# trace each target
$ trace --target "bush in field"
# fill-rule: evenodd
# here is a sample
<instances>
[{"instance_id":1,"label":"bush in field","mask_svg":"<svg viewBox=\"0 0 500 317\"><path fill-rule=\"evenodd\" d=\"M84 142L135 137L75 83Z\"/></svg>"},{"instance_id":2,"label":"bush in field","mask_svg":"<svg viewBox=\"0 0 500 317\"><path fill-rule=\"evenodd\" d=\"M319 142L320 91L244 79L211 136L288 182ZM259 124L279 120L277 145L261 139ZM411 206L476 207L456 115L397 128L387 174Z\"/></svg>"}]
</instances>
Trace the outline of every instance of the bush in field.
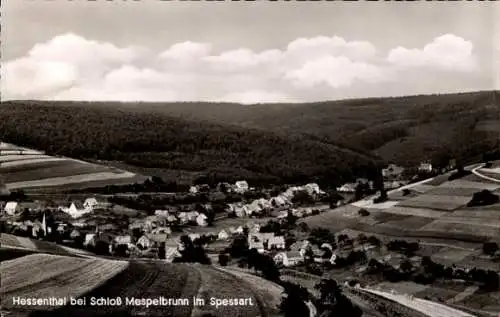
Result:
<instances>
[{"instance_id":1,"label":"bush in field","mask_svg":"<svg viewBox=\"0 0 500 317\"><path fill-rule=\"evenodd\" d=\"M482 247L482 249L483 253L488 255L493 256L499 249L499 247L497 243L493 242L485 242Z\"/></svg>"},{"instance_id":2,"label":"bush in field","mask_svg":"<svg viewBox=\"0 0 500 317\"><path fill-rule=\"evenodd\" d=\"M482 191L474 193L472 200L467 204L468 207L479 206L485 206L494 204L499 202L500 200L499 196L494 194L487 190L482 190Z\"/></svg>"},{"instance_id":3,"label":"bush in field","mask_svg":"<svg viewBox=\"0 0 500 317\"><path fill-rule=\"evenodd\" d=\"M365 217L370 215L370 212L365 209L360 209L358 212L359 215Z\"/></svg>"},{"instance_id":4,"label":"bush in field","mask_svg":"<svg viewBox=\"0 0 500 317\"><path fill-rule=\"evenodd\" d=\"M223 266L227 266L227 265L229 261L229 257L228 255L223 253L224 254L219 254L218 258L219 264L219 265Z\"/></svg>"}]
</instances>

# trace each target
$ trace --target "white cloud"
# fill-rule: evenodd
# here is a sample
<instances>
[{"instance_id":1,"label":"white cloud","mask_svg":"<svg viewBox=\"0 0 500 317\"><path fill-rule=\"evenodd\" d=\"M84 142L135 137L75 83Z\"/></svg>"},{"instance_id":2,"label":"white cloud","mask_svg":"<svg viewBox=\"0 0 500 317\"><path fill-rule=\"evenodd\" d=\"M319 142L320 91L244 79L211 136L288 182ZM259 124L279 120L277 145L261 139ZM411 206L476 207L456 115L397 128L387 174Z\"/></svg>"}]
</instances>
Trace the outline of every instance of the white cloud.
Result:
<instances>
[{"instance_id":1,"label":"white cloud","mask_svg":"<svg viewBox=\"0 0 500 317\"><path fill-rule=\"evenodd\" d=\"M469 41L467 41L460 37L451 34L447 34L436 38L430 43L425 45L423 49L409 49L401 47L397 47L389 52L387 59L390 63L403 68L407 68L416 67L420 68L425 67L429 68L456 71L462 71L466 72L475 70L477 65L476 59L473 54L473 44Z\"/></svg>"},{"instance_id":2,"label":"white cloud","mask_svg":"<svg viewBox=\"0 0 500 317\"><path fill-rule=\"evenodd\" d=\"M74 34L68 33L36 45L22 57L2 63L1 91L3 99L116 100L174 101L215 100L249 103L268 102L289 102L315 100L321 96L342 96L355 91L386 91L384 85L389 80L398 83L404 76L393 70L409 68L432 69L433 78L440 69L459 71L470 70L475 65L471 43L452 35L447 35L437 38L421 50L400 48L390 51L387 60L383 60L372 43L364 41L347 41L339 36L327 37L323 36L296 39L282 49L272 49L256 52L244 47L215 53L211 44L186 41L175 44L157 53L138 47L119 47L110 43L89 40Z\"/></svg>"},{"instance_id":3,"label":"white cloud","mask_svg":"<svg viewBox=\"0 0 500 317\"><path fill-rule=\"evenodd\" d=\"M386 81L390 79L385 73L383 69L377 66L360 62L354 62L344 56L338 57L328 56L307 63L298 69L289 71L285 76L287 79L291 80L296 87L305 88L309 88L323 83L335 88L347 87L352 85L354 81L358 80L366 82L374 82L374 83Z\"/></svg>"}]
</instances>

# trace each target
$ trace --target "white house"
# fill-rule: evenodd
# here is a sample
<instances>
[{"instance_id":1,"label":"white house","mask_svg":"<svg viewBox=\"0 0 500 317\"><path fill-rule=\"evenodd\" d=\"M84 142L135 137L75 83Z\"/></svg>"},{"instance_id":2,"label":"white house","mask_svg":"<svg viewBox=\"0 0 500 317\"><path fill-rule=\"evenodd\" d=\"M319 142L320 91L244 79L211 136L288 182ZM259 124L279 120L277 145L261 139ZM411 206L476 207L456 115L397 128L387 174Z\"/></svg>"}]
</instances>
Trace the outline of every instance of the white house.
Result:
<instances>
[{"instance_id":1,"label":"white house","mask_svg":"<svg viewBox=\"0 0 500 317\"><path fill-rule=\"evenodd\" d=\"M78 218L92 211L93 210L85 208L81 202L74 202L67 208L63 208L62 211L68 214L73 218Z\"/></svg>"},{"instance_id":2,"label":"white house","mask_svg":"<svg viewBox=\"0 0 500 317\"><path fill-rule=\"evenodd\" d=\"M136 245L140 246L144 249L148 249L152 246L153 242L145 235L144 235L140 237L137 242Z\"/></svg>"},{"instance_id":3,"label":"white house","mask_svg":"<svg viewBox=\"0 0 500 317\"><path fill-rule=\"evenodd\" d=\"M274 236L268 239L268 249L274 248L279 249L285 249L285 241L284 236Z\"/></svg>"},{"instance_id":4,"label":"white house","mask_svg":"<svg viewBox=\"0 0 500 317\"><path fill-rule=\"evenodd\" d=\"M243 180L241 181L237 181L235 184L235 192L242 193L243 193L249 190L249 186L247 182L248 181Z\"/></svg>"},{"instance_id":5,"label":"white house","mask_svg":"<svg viewBox=\"0 0 500 317\"><path fill-rule=\"evenodd\" d=\"M121 236L116 236L114 240L116 243L117 244L122 244L127 245L132 243L132 239L130 235L125 235Z\"/></svg>"},{"instance_id":6,"label":"white house","mask_svg":"<svg viewBox=\"0 0 500 317\"><path fill-rule=\"evenodd\" d=\"M155 210L155 216L167 218L169 215L169 211L167 210Z\"/></svg>"},{"instance_id":7,"label":"white house","mask_svg":"<svg viewBox=\"0 0 500 317\"><path fill-rule=\"evenodd\" d=\"M90 198L88 198L84 201L83 206L85 209L92 210L98 207L99 205L99 203L96 198L92 197Z\"/></svg>"},{"instance_id":8,"label":"white house","mask_svg":"<svg viewBox=\"0 0 500 317\"><path fill-rule=\"evenodd\" d=\"M198 226L208 226L208 222L207 221L208 217L205 214L201 213L197 216L196 220L196 224L197 222Z\"/></svg>"},{"instance_id":9,"label":"white house","mask_svg":"<svg viewBox=\"0 0 500 317\"><path fill-rule=\"evenodd\" d=\"M300 252L294 251L291 251L287 252L281 252L277 254L274 258L275 263L283 264L285 267L289 267L297 265L303 262L304 261L304 257L302 256Z\"/></svg>"},{"instance_id":10,"label":"white house","mask_svg":"<svg viewBox=\"0 0 500 317\"><path fill-rule=\"evenodd\" d=\"M347 183L343 185L342 186L337 188L337 190L338 192L353 193L357 190L356 189L357 184L355 183Z\"/></svg>"},{"instance_id":11,"label":"white house","mask_svg":"<svg viewBox=\"0 0 500 317\"><path fill-rule=\"evenodd\" d=\"M235 205L234 208L234 212L237 217L243 217L247 216L247 209L243 206Z\"/></svg>"},{"instance_id":12,"label":"white house","mask_svg":"<svg viewBox=\"0 0 500 317\"><path fill-rule=\"evenodd\" d=\"M4 208L4 212L9 215L14 215L20 212L21 210L20 204L17 202L7 202L7 203Z\"/></svg>"},{"instance_id":13,"label":"white house","mask_svg":"<svg viewBox=\"0 0 500 317\"><path fill-rule=\"evenodd\" d=\"M196 233L192 233L187 236L191 239L190 240L194 242L196 240L202 237L201 236L201 235Z\"/></svg>"},{"instance_id":14,"label":"white house","mask_svg":"<svg viewBox=\"0 0 500 317\"><path fill-rule=\"evenodd\" d=\"M85 237L83 245L85 246L89 246L90 245L95 246L96 240L96 234L94 233L88 233L90 234L86 234Z\"/></svg>"},{"instance_id":15,"label":"white house","mask_svg":"<svg viewBox=\"0 0 500 317\"><path fill-rule=\"evenodd\" d=\"M191 186L189 190L189 191L191 194L195 194L199 192L199 187L197 186Z\"/></svg>"},{"instance_id":16,"label":"white house","mask_svg":"<svg viewBox=\"0 0 500 317\"><path fill-rule=\"evenodd\" d=\"M427 162L422 162L419 166L418 170L420 171L427 172L431 172L433 171L433 167L431 163Z\"/></svg>"},{"instance_id":17,"label":"white house","mask_svg":"<svg viewBox=\"0 0 500 317\"><path fill-rule=\"evenodd\" d=\"M221 230L218 234L218 239L221 240L227 240L229 237L229 235L225 230Z\"/></svg>"}]
</instances>

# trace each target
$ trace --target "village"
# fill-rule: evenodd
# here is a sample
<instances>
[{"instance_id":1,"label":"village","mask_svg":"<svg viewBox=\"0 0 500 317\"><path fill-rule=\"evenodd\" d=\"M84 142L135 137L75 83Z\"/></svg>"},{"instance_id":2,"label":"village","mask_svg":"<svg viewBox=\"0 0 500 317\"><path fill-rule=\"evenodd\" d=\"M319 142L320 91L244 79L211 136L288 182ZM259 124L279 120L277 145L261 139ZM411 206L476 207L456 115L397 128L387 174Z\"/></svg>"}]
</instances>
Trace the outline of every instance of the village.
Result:
<instances>
[{"instance_id":1,"label":"village","mask_svg":"<svg viewBox=\"0 0 500 317\"><path fill-rule=\"evenodd\" d=\"M241 180L233 184L221 183L211 187L206 184L191 186L187 195L192 198L210 194L235 194L243 198L239 201L214 204L203 200L194 204L168 205L149 213L124 206L130 201L125 200L124 205L119 205L123 198L91 196L67 201L63 204L57 205L55 200L41 200L29 201L19 195L18 199L3 202L3 232L21 236L50 241L76 248L87 250L100 255L122 257L163 259L170 262L174 261L182 247L180 238L185 235L194 243L201 242L209 254L216 257L229 248L236 238L243 236L247 239L245 248L272 255L277 264L290 267L303 263L309 257L318 263L328 262L334 265L337 255L329 243L318 245L310 244L307 234L292 234L297 219L319 214L375 193L373 181L358 179L353 183L347 183L332 192L327 193L314 183L298 186L291 186L271 197L271 191L250 187L247 181ZM410 182L402 178L406 169L390 163L382 172L385 189L395 189ZM418 171L429 173L433 171L431 164L424 162L418 167ZM356 251L347 244L341 253ZM244 200L248 196L261 198ZM366 244L358 246L367 249Z\"/></svg>"}]
</instances>

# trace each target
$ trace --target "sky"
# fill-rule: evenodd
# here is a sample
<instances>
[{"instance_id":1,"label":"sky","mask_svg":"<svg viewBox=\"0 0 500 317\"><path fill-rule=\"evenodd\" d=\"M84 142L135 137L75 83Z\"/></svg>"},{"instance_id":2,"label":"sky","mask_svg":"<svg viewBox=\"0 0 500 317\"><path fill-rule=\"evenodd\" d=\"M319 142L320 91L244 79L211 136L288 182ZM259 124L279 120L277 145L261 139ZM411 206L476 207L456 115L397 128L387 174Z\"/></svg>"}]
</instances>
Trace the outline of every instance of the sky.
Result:
<instances>
[{"instance_id":1,"label":"sky","mask_svg":"<svg viewBox=\"0 0 500 317\"><path fill-rule=\"evenodd\" d=\"M8 0L2 5L1 88L2 100L27 99L62 100L166 101L223 101L249 104L264 102L306 102L350 98L406 95L500 89L500 5L495 2L323 2L206 2L145 0L83 1L54 1Z\"/></svg>"}]
</instances>

